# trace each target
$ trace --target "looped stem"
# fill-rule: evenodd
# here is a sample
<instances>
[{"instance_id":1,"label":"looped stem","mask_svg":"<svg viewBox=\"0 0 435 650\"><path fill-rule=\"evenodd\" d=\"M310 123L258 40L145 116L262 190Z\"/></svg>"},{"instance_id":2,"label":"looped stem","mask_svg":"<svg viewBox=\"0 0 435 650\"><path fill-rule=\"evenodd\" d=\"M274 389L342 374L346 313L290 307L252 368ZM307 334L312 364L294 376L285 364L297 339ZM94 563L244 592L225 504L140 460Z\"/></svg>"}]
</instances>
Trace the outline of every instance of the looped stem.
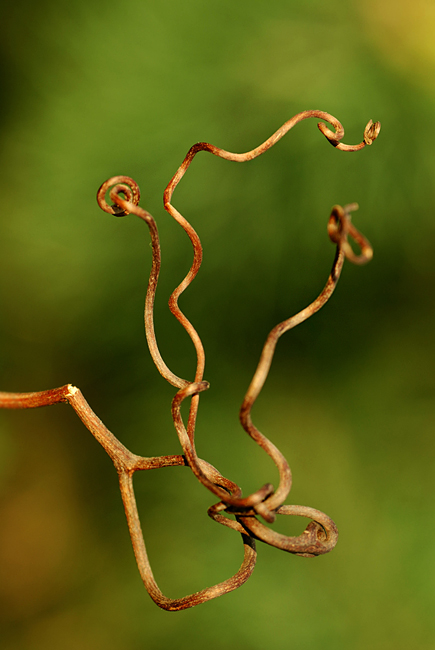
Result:
<instances>
[{"instance_id":1,"label":"looped stem","mask_svg":"<svg viewBox=\"0 0 435 650\"><path fill-rule=\"evenodd\" d=\"M351 213L359 208L357 202L343 207L339 205L333 206L328 224L328 234L332 242L340 245L347 259L353 263L359 265L365 264L371 260L373 256L373 250L371 245L365 236L357 230L351 221ZM355 241L360 248L360 254L356 255L348 241L349 236Z\"/></svg>"},{"instance_id":2,"label":"looped stem","mask_svg":"<svg viewBox=\"0 0 435 650\"><path fill-rule=\"evenodd\" d=\"M371 119L365 127L362 142L356 145L347 145L340 142L344 135L344 130L340 122L334 118L334 121L330 119L326 120L334 125L335 132L333 132L323 123L318 123L318 128L333 146L342 151L352 152L361 150L367 145L371 145L378 136L381 129L381 123L378 121L374 123Z\"/></svg>"},{"instance_id":3,"label":"looped stem","mask_svg":"<svg viewBox=\"0 0 435 650\"><path fill-rule=\"evenodd\" d=\"M107 213L117 216L124 216L130 213L120 208L117 198L123 198L119 195L123 194L127 202L138 205L140 198L140 190L138 184L130 177L121 175L110 178L101 185L97 193L97 201L100 208ZM109 206L105 199L106 193L110 188L110 198L116 205Z\"/></svg>"},{"instance_id":4,"label":"looped stem","mask_svg":"<svg viewBox=\"0 0 435 650\"><path fill-rule=\"evenodd\" d=\"M333 520L323 513L315 509L303 506L284 505L276 510L277 514L302 516L312 519L302 534L296 537L284 535L265 526L254 517L238 517L248 532L258 539L270 545L290 553L307 557L312 557L328 553L334 548L338 540L338 530Z\"/></svg>"}]
</instances>

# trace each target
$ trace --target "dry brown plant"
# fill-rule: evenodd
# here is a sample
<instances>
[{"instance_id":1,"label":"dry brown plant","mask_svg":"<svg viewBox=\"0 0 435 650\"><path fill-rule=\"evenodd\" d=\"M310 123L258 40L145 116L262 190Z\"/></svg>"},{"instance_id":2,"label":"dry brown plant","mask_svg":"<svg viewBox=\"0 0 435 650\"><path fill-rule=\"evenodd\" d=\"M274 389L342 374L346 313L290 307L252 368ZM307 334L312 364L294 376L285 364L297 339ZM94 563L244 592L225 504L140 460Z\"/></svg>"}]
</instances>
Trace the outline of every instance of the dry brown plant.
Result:
<instances>
[{"instance_id":1,"label":"dry brown plant","mask_svg":"<svg viewBox=\"0 0 435 650\"><path fill-rule=\"evenodd\" d=\"M192 607L240 587L252 574L256 560L256 539L296 555L312 557L327 553L337 544L338 532L334 522L325 514L307 506L283 505L291 489L292 477L288 462L280 451L252 422L251 410L267 378L278 339L285 333L317 312L330 298L338 282L345 258L356 264L364 264L372 258L372 249L368 241L353 225L350 213L358 208L357 204L333 207L328 223L328 235L336 247L332 269L322 292L311 304L297 314L275 326L266 339L259 362L240 409L240 421L245 431L273 460L279 470L279 484L276 490L269 482L253 493L244 497L239 486L222 475L215 467L198 457L195 446L195 428L200 394L210 386L203 378L205 362L203 345L197 332L178 306L179 297L195 278L201 266L202 250L200 239L191 225L171 203L173 193L197 153L203 150L230 161L247 162L266 152L294 126L303 120L313 117L324 120L334 127L334 132L321 121L317 126L335 148L350 152L357 151L373 143L380 131L380 123L370 121L365 128L363 141L357 145L343 145L344 128L336 118L324 111L303 111L288 121L260 146L243 154L232 153L203 142L192 147L164 192L164 207L186 232L193 246L193 262L189 272L170 297L169 306L172 313L188 333L195 347L197 359L195 377L191 380L178 377L168 368L159 351L154 330L154 303L161 262L159 237L155 219L139 205L140 193L138 185L128 176L116 176L103 183L97 194L98 203L103 210L118 217L133 214L145 221L150 231L152 250L152 263L145 303L145 331L152 359L161 375L178 390L172 402L172 418L184 454L154 457L142 457L128 450L94 413L78 388L69 384L61 387L39 392L23 393L0 392L0 407L12 409L34 408L64 402L70 404L84 424L109 455L118 473L120 489L133 548L140 574L148 593L159 607L172 611ZM241 534L244 550L243 562L235 575L216 585L178 599L168 598L160 591L152 572L139 519L133 485L133 476L136 471L183 465L188 466L196 477L219 501L208 509L211 518ZM274 522L277 514L302 516L311 520L301 535L292 537L281 534L263 524L258 516L268 523ZM181 403L190 398L190 410L186 426L181 415ZM349 236L358 245L360 252L356 254L349 243ZM108 191L112 205L105 202Z\"/></svg>"}]
</instances>

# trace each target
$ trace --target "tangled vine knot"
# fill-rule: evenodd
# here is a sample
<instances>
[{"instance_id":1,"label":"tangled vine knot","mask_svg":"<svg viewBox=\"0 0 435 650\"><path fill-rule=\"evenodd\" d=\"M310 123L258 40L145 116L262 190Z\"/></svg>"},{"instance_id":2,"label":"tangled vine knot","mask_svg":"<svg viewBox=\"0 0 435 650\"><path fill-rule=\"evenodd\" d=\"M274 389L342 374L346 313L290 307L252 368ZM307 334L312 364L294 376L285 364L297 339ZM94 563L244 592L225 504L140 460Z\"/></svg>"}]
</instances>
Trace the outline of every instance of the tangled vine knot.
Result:
<instances>
[{"instance_id":1,"label":"tangled vine knot","mask_svg":"<svg viewBox=\"0 0 435 650\"><path fill-rule=\"evenodd\" d=\"M269 149L300 121L313 117L324 120L334 127L334 132L321 121L317 127L334 147L343 151L357 151L373 143L380 131L380 123L370 121L365 128L363 140L359 145L343 145L344 128L336 118L324 111L306 111L298 114L288 121L260 146L243 154L232 153L203 142L194 144L164 191L164 208L186 231L193 247L193 262L187 275L174 291L169 300L170 310L189 335L196 350L196 372L193 380L182 379L170 370L160 354L154 330L154 303L161 264L161 254L157 225L152 215L139 206L140 192L137 183L127 176L114 176L104 183L97 192L98 205L106 212L119 217L134 214L144 221L149 229L152 248L152 263L146 297L144 318L147 341L152 358L160 374L178 390L172 402L172 418L183 451L182 455L147 457L138 456L125 447L94 413L78 388L69 384L43 392L17 393L0 392L0 408L33 408L66 401L71 405L87 428L110 456L118 473L120 489L134 552L141 577L148 592L158 606L171 611L186 609L231 591L242 585L252 574L257 557L255 541L259 540L295 555L312 557L328 553L337 543L338 533L335 523L325 514L311 507L283 504L291 490L292 477L288 462L280 451L252 422L251 410L266 380L278 340L282 335L314 314L328 301L338 282L345 258L356 264L364 264L372 258L372 249L368 241L351 222L351 212L358 208L357 204L333 207L328 224L328 234L336 249L332 269L323 290L311 304L297 314L275 326L266 339L259 362L240 409L240 421L245 431L273 460L279 470L279 484L276 490L269 482L248 496L242 496L242 489L206 461L198 457L195 445L195 430L200 394L210 387L204 379L205 355L200 336L178 306L179 297L195 278L201 266L202 246L196 231L171 203L173 192L198 152L207 151L226 160L241 162L252 160ZM217 522L240 533L244 548L244 559L238 571L231 577L217 585L178 599L167 598L160 590L154 578L148 557L138 514L133 485L133 476L136 471L182 465L189 466L196 478L220 500L208 509L209 516ZM266 526L258 517L270 524L274 522L277 514L302 516L311 520L300 536L286 536ZM186 425L181 414L181 403L190 398L190 409ZM349 242L350 237L361 250L357 255ZM112 203L106 201L107 191Z\"/></svg>"}]
</instances>

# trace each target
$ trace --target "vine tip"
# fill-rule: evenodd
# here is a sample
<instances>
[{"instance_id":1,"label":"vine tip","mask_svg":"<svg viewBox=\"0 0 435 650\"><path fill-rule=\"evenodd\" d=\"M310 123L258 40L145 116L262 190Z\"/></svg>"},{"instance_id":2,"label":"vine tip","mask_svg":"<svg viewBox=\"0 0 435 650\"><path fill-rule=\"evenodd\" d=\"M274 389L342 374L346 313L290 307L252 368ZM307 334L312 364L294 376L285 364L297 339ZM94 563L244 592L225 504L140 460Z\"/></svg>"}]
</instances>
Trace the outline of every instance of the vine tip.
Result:
<instances>
[{"instance_id":1,"label":"vine tip","mask_svg":"<svg viewBox=\"0 0 435 650\"><path fill-rule=\"evenodd\" d=\"M381 128L381 123L377 120L374 124L371 119L366 126L364 132L364 141L366 145L371 145L378 136L380 132Z\"/></svg>"}]
</instances>

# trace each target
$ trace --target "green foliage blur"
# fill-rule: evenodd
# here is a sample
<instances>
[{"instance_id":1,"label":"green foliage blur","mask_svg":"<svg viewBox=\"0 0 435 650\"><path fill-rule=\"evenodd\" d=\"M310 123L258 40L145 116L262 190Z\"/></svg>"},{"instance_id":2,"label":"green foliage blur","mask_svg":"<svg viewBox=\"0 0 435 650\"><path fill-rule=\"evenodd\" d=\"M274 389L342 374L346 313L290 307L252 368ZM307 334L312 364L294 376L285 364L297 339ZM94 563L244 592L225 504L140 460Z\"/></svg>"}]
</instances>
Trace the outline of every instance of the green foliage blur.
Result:
<instances>
[{"instance_id":1,"label":"green foliage blur","mask_svg":"<svg viewBox=\"0 0 435 650\"><path fill-rule=\"evenodd\" d=\"M346 154L332 148L310 120L299 125L266 155L242 166L200 153L174 195L174 204L195 226L204 245L204 268L179 303L204 340L211 389L202 396L197 433L197 452L249 492L269 481L277 485L276 468L240 429L237 412L270 328L307 305L322 289L335 253L325 231L331 205L359 202L353 221L374 245L375 257L366 268L346 264L336 294L319 314L280 340L271 374L253 413L254 421L285 453L293 470L294 485L287 502L314 506L334 518L341 534L334 552L316 559L297 558L259 543L257 567L252 578L238 591L182 613L159 611L143 589L131 549L112 463L68 406L35 410L0 412L0 637L3 650L223 649L432 650L435 646L435 479L435 331L435 180L435 7L432 0L237 1L161 0L38 2L3 0L0 9L0 196L1 390L33 391L72 383L79 386L97 414L131 450L147 456L181 453L169 412L174 391L155 371L145 343L142 311L151 257L148 230L137 218L115 219L97 209L95 194L102 181L116 174L132 175L142 188L141 204L155 216L161 235L163 264L156 305L156 331L163 356L174 372L193 379L195 356L190 340L168 311L166 299L188 270L193 255L186 235L163 210L161 194L191 145L204 140L238 153L256 147L294 114L306 109L328 110L345 125L345 143L359 143L369 118L383 122L379 140L359 153ZM223 580L236 571L243 557L239 535L212 522L205 513L214 500L185 467L138 474L135 483L146 541L157 581L167 596L178 597ZM299 535L306 522L281 520L275 524L280 531Z\"/></svg>"}]
</instances>

